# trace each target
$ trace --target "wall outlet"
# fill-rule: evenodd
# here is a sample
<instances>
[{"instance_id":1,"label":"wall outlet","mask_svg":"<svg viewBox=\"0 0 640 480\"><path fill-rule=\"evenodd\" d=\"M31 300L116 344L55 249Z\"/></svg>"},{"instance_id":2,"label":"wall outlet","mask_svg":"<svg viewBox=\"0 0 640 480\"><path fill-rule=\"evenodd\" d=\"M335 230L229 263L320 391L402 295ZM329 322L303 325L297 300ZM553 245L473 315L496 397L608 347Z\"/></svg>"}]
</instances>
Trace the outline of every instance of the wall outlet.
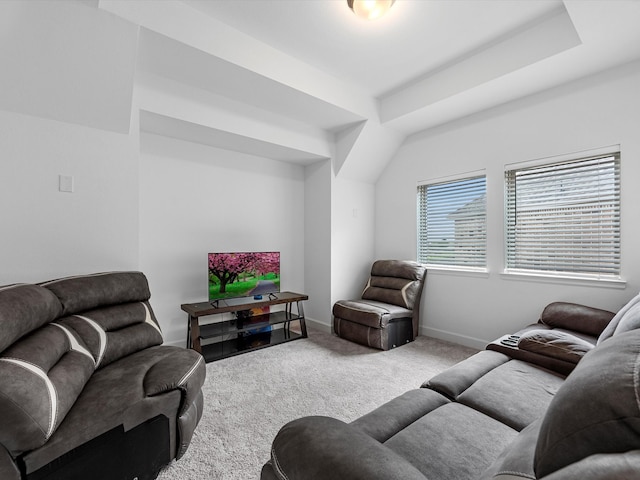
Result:
<instances>
[{"instance_id":1,"label":"wall outlet","mask_svg":"<svg viewBox=\"0 0 640 480\"><path fill-rule=\"evenodd\" d=\"M72 193L74 190L74 177L69 175L59 175L59 191L61 192L65 192Z\"/></svg>"}]
</instances>

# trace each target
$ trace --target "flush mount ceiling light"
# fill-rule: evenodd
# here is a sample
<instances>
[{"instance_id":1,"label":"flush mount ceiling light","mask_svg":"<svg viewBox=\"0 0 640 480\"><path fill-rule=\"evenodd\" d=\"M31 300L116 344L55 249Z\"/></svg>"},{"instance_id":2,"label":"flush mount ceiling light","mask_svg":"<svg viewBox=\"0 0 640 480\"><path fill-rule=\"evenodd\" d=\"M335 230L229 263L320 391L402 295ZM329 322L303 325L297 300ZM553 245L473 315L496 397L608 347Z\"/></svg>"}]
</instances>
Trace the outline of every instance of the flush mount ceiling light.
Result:
<instances>
[{"instance_id":1,"label":"flush mount ceiling light","mask_svg":"<svg viewBox=\"0 0 640 480\"><path fill-rule=\"evenodd\" d=\"M357 16L369 20L374 20L384 15L391 7L394 4L395 0L347 0L348 6Z\"/></svg>"}]
</instances>

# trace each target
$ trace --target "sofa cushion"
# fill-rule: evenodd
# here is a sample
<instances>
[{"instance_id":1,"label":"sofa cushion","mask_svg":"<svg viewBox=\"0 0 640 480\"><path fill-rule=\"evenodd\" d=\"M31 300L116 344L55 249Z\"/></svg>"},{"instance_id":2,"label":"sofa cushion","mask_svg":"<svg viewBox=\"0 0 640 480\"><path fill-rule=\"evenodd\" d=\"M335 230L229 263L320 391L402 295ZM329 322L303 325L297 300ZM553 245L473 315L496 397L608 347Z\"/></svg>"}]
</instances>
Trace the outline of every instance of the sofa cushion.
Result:
<instances>
[{"instance_id":1,"label":"sofa cushion","mask_svg":"<svg viewBox=\"0 0 640 480\"><path fill-rule=\"evenodd\" d=\"M583 333L598 337L614 316L614 313L604 310L567 302L553 302L546 306L541 315L540 322L551 327L561 328Z\"/></svg>"},{"instance_id":2,"label":"sofa cushion","mask_svg":"<svg viewBox=\"0 0 640 480\"><path fill-rule=\"evenodd\" d=\"M516 437L517 432L502 423L466 406L456 403L448 403L427 414L388 440L384 445L394 451L416 467L428 479L440 479L475 480L481 472L485 470L508 444Z\"/></svg>"},{"instance_id":3,"label":"sofa cushion","mask_svg":"<svg viewBox=\"0 0 640 480\"><path fill-rule=\"evenodd\" d=\"M395 452L358 429L330 417L311 416L294 420L283 426L275 437L271 451L270 473L272 477L284 480L291 478L322 480L346 479L355 480L369 480L373 479L384 480L427 480L418 469Z\"/></svg>"},{"instance_id":4,"label":"sofa cushion","mask_svg":"<svg viewBox=\"0 0 640 480\"><path fill-rule=\"evenodd\" d=\"M387 304L371 300L340 300L333 305L333 315L338 318L346 320L366 326L374 328L385 328L390 320L398 318L411 318L412 312L408 309L391 304Z\"/></svg>"},{"instance_id":5,"label":"sofa cushion","mask_svg":"<svg viewBox=\"0 0 640 480\"><path fill-rule=\"evenodd\" d=\"M38 329L15 343L0 354L0 423L3 427L0 431L0 441L14 456L26 451L41 447L54 433L72 407L94 371L95 361L81 340L70 330L61 325L50 324Z\"/></svg>"},{"instance_id":6,"label":"sofa cushion","mask_svg":"<svg viewBox=\"0 0 640 480\"><path fill-rule=\"evenodd\" d=\"M58 298L63 306L63 315L69 315L98 308L102 306L122 303L137 302L149 300L150 294L148 283L145 276L140 272L108 272L89 275L62 278L41 283L40 285L52 291Z\"/></svg>"},{"instance_id":7,"label":"sofa cushion","mask_svg":"<svg viewBox=\"0 0 640 480\"><path fill-rule=\"evenodd\" d=\"M362 294L362 299L368 300L372 300L395 305L411 310L414 308L415 301L421 292L422 285L421 282L426 271L424 267L416 262L401 261L393 260L377 260L372 266L370 278Z\"/></svg>"},{"instance_id":8,"label":"sofa cushion","mask_svg":"<svg viewBox=\"0 0 640 480\"><path fill-rule=\"evenodd\" d=\"M505 449L487 470L480 476L478 480L504 479L513 479L517 478L530 479L535 479L533 468L533 462L535 450L541 424L541 419L538 419L522 430L514 440Z\"/></svg>"},{"instance_id":9,"label":"sofa cushion","mask_svg":"<svg viewBox=\"0 0 640 480\"><path fill-rule=\"evenodd\" d=\"M0 287L0 353L24 335L55 319L61 314L62 306L56 296L51 292L37 285L23 284L16 284Z\"/></svg>"},{"instance_id":10,"label":"sofa cushion","mask_svg":"<svg viewBox=\"0 0 640 480\"><path fill-rule=\"evenodd\" d=\"M592 455L604 453L620 453L640 449L640 385L639 381L640 361L640 330L633 330L610 338L586 355L561 387L550 404L542 424L535 454L535 471L538 477L543 477Z\"/></svg>"},{"instance_id":11,"label":"sofa cushion","mask_svg":"<svg viewBox=\"0 0 640 480\"><path fill-rule=\"evenodd\" d=\"M95 359L97 368L101 368L125 356L149 347L162 344L163 338L158 324L151 307L148 302L135 302L103 307L63 318L58 322L76 331L84 340Z\"/></svg>"},{"instance_id":12,"label":"sofa cushion","mask_svg":"<svg viewBox=\"0 0 640 480\"><path fill-rule=\"evenodd\" d=\"M531 330L522 335L518 341L518 348L524 350L540 354L573 363L578 363L585 354L594 348L594 344L566 332L555 330Z\"/></svg>"},{"instance_id":13,"label":"sofa cushion","mask_svg":"<svg viewBox=\"0 0 640 480\"><path fill-rule=\"evenodd\" d=\"M487 373L466 390L456 400L477 410L519 431L537 419L543 416L547 407L558 389L563 384L564 376L548 371L518 360L512 360Z\"/></svg>"},{"instance_id":14,"label":"sofa cushion","mask_svg":"<svg viewBox=\"0 0 640 480\"><path fill-rule=\"evenodd\" d=\"M624 307L622 307L603 331L596 342L599 344L614 335L640 327L640 294L630 300Z\"/></svg>"},{"instance_id":15,"label":"sofa cushion","mask_svg":"<svg viewBox=\"0 0 640 480\"><path fill-rule=\"evenodd\" d=\"M434 391L422 388L408 391L375 409L371 412L353 421L351 425L358 428L380 442L385 441L423 416L450 401L447 398Z\"/></svg>"}]
</instances>

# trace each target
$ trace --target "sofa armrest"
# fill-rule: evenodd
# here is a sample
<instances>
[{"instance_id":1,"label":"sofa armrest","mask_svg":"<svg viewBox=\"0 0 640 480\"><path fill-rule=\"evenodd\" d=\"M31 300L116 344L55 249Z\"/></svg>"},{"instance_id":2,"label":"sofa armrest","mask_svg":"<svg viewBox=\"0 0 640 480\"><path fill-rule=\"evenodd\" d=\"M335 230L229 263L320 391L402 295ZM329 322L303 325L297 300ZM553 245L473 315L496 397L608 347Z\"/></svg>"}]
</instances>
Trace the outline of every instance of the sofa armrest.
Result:
<instances>
[{"instance_id":1,"label":"sofa armrest","mask_svg":"<svg viewBox=\"0 0 640 480\"><path fill-rule=\"evenodd\" d=\"M539 322L552 327L566 329L581 333L587 334L595 337L599 336L615 315L615 313L608 311L577 304L565 302L553 302L545 307L540 317Z\"/></svg>"},{"instance_id":2,"label":"sofa armrest","mask_svg":"<svg viewBox=\"0 0 640 480\"><path fill-rule=\"evenodd\" d=\"M328 417L312 416L298 419L283 426L275 438L272 447L270 471L263 471L263 480L275 478L282 480L310 479L319 480L370 480L374 478L378 480L426 480L425 476L410 463L392 450L361 431L339 420Z\"/></svg>"},{"instance_id":3,"label":"sofa armrest","mask_svg":"<svg viewBox=\"0 0 640 480\"><path fill-rule=\"evenodd\" d=\"M175 349L175 354L166 356L153 365L146 373L143 384L146 396L154 396L176 389L183 390L183 400L178 415L182 416L196 400L201 391L206 375L206 369L203 357L193 350L188 350L177 347L163 346L162 349Z\"/></svg>"},{"instance_id":4,"label":"sofa armrest","mask_svg":"<svg viewBox=\"0 0 640 480\"><path fill-rule=\"evenodd\" d=\"M586 353L594 348L594 344L566 332L554 330L531 330L522 335L518 341L518 348L522 350L533 352L560 360L577 364Z\"/></svg>"}]
</instances>

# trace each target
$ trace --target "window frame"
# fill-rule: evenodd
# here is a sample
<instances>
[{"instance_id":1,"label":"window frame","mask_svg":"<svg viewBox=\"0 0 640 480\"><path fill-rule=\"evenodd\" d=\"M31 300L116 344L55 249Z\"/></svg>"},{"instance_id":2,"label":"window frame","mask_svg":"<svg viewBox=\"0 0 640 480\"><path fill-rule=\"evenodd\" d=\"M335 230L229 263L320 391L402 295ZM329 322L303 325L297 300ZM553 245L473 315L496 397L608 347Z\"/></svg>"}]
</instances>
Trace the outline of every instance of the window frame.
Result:
<instances>
[{"instance_id":1,"label":"window frame","mask_svg":"<svg viewBox=\"0 0 640 480\"><path fill-rule=\"evenodd\" d=\"M622 177L621 173L622 161L620 145L615 145L607 147L564 155L540 159L532 161L508 164L504 166L504 213L503 270L502 274L504 278L544 281L555 283L595 284L623 288L626 284L622 277L622 262L621 187ZM617 255L617 259L611 265L617 265L617 271L613 273L605 273L594 271L589 272L527 268L520 268L510 263L510 247L515 241L510 235L511 222L509 207L510 198L509 183L509 172L526 171L530 169L569 165L573 163L577 165L590 160L605 159L614 156L614 182L615 196L613 204L616 208L614 217L617 217L617 229L611 236L617 242L613 248L613 255ZM575 260L580 254L569 257ZM592 197L596 197L595 190Z\"/></svg>"},{"instance_id":2,"label":"window frame","mask_svg":"<svg viewBox=\"0 0 640 480\"><path fill-rule=\"evenodd\" d=\"M487 241L488 219L488 211L486 201L488 179L486 173L485 169L443 177L435 178L418 182L416 190L417 208L417 234L416 238L417 246L416 251L417 261L426 266L428 270L465 274L477 274L486 275L488 272L488 246ZM484 261L482 265L470 265L463 262L457 264L443 263L425 262L427 254L423 254L426 247L422 245L421 237L425 235L428 227L422 222L426 222L426 218L423 218L422 195L427 195L426 191L429 187L441 185L461 183L467 181L472 181L482 178L484 182L484 214L483 218L484 224L484 237L482 257Z\"/></svg>"}]
</instances>

